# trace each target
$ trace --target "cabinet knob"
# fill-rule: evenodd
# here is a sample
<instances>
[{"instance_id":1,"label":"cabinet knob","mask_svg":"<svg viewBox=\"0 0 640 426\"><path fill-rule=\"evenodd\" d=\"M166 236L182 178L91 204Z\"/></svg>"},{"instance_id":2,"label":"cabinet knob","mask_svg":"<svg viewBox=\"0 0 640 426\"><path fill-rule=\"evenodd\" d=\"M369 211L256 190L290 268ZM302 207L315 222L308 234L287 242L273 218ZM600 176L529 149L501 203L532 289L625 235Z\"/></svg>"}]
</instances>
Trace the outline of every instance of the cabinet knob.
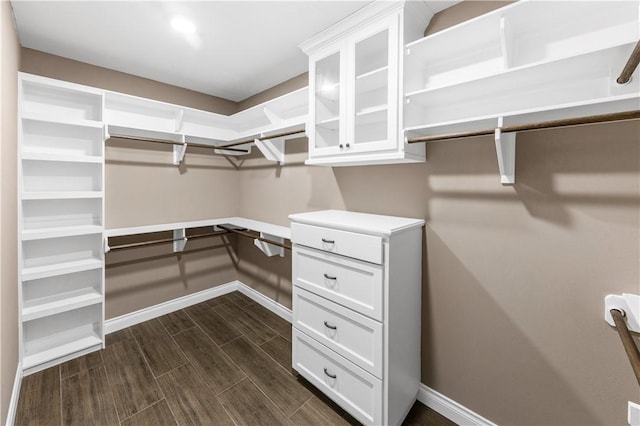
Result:
<instances>
[{"instance_id":1,"label":"cabinet knob","mask_svg":"<svg viewBox=\"0 0 640 426\"><path fill-rule=\"evenodd\" d=\"M339 148L342 149L344 147L343 144L339 144Z\"/></svg>"},{"instance_id":2,"label":"cabinet knob","mask_svg":"<svg viewBox=\"0 0 640 426\"><path fill-rule=\"evenodd\" d=\"M350 148L350 144L348 142L346 145L346 148Z\"/></svg>"}]
</instances>

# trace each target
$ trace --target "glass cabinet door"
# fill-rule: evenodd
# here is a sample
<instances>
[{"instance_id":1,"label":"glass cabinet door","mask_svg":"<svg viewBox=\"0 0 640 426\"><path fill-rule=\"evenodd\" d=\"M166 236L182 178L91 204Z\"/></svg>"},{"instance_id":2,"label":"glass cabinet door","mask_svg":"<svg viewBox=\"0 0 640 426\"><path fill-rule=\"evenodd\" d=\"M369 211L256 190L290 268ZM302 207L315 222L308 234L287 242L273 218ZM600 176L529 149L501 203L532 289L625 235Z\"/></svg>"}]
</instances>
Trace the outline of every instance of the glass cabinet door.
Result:
<instances>
[{"instance_id":1,"label":"glass cabinet door","mask_svg":"<svg viewBox=\"0 0 640 426\"><path fill-rule=\"evenodd\" d=\"M322 150L325 148L339 148L340 142L341 131L340 133L341 122L340 118L342 98L341 75L341 49L315 62L314 92L314 107L315 139L314 148Z\"/></svg>"},{"instance_id":2,"label":"glass cabinet door","mask_svg":"<svg viewBox=\"0 0 640 426\"><path fill-rule=\"evenodd\" d=\"M397 80L397 55L392 47L397 40L395 24L398 19L382 21L378 26L370 28L354 37L351 53L352 61L349 74L353 92L353 97L349 113L352 126L349 130L352 146L351 151L367 151L394 148L397 142L395 135L397 103L397 86L389 83Z\"/></svg>"}]
</instances>

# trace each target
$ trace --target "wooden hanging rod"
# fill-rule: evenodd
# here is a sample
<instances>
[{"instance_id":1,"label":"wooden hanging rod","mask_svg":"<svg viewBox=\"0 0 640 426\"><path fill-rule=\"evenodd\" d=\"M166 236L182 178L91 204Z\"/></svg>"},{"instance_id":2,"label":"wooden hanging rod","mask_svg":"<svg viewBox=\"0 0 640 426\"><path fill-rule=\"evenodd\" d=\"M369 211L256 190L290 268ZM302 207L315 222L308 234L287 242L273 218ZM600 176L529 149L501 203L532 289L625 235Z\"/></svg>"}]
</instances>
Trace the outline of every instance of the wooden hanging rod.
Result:
<instances>
[{"instance_id":1,"label":"wooden hanging rod","mask_svg":"<svg viewBox=\"0 0 640 426\"><path fill-rule=\"evenodd\" d=\"M438 135L420 136L407 139L407 143L421 143L481 136L489 135L493 135L497 129L503 133L529 131L582 125L609 122L629 120L640 118L640 110L622 112L565 119L547 121L527 124L499 127L496 129L488 129L473 131L453 133Z\"/></svg>"},{"instance_id":2,"label":"wooden hanging rod","mask_svg":"<svg viewBox=\"0 0 640 426\"><path fill-rule=\"evenodd\" d=\"M159 239L140 242L124 244L109 247L109 251L135 248L139 247L155 245L174 242L184 240L184 238L167 238L163 239ZM220 231L218 232L207 233L201 234L197 234L185 237L188 240L223 235L228 233L228 231Z\"/></svg>"},{"instance_id":3,"label":"wooden hanging rod","mask_svg":"<svg viewBox=\"0 0 640 426\"><path fill-rule=\"evenodd\" d=\"M611 309L610 312L630 363L634 372L639 385L640 385L640 352L633 339L625 321L625 313L618 309Z\"/></svg>"},{"instance_id":4,"label":"wooden hanging rod","mask_svg":"<svg viewBox=\"0 0 640 426\"><path fill-rule=\"evenodd\" d=\"M182 142L166 139L152 138L133 136L114 134L109 134L110 138L114 138L147 142L158 143L162 143L176 145L183 145ZM208 148L219 149L219 147L212 145L197 143L186 142L187 146L201 147ZM235 149L224 149L231 151L235 151L245 153L249 153L249 150Z\"/></svg>"},{"instance_id":5,"label":"wooden hanging rod","mask_svg":"<svg viewBox=\"0 0 640 426\"><path fill-rule=\"evenodd\" d=\"M264 140L275 139L301 133L305 133L307 131L303 129L304 130L299 130L279 133L273 135L263 136L256 138L232 143L223 145L216 147L218 149L223 149L227 150L229 146L232 147L252 143L256 140Z\"/></svg>"},{"instance_id":6,"label":"wooden hanging rod","mask_svg":"<svg viewBox=\"0 0 640 426\"><path fill-rule=\"evenodd\" d=\"M630 80L632 75L638 66L640 62L640 41L638 41L628 60L616 82L619 84L627 84Z\"/></svg>"},{"instance_id":7,"label":"wooden hanging rod","mask_svg":"<svg viewBox=\"0 0 640 426\"><path fill-rule=\"evenodd\" d=\"M218 225L218 228L231 232L236 233L243 236L255 239L280 247L284 248L291 251L291 246L287 244L282 243L267 239L250 233L245 230L240 229L228 228L224 226Z\"/></svg>"}]
</instances>

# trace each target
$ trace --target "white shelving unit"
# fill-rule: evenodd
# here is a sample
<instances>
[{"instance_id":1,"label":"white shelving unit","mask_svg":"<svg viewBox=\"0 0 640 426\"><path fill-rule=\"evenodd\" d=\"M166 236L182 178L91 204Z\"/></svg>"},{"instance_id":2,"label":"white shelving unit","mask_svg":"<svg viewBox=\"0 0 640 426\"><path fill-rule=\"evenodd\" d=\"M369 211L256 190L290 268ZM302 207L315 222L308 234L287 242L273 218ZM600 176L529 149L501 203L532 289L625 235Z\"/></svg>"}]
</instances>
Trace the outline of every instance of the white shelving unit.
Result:
<instances>
[{"instance_id":1,"label":"white shelving unit","mask_svg":"<svg viewBox=\"0 0 640 426\"><path fill-rule=\"evenodd\" d=\"M404 143L401 119L403 113L402 92L403 48L406 42L419 38L432 15L425 2L394 2L376 1L347 18L301 44L301 48L309 57L310 98L309 103L309 158L305 164L336 166L380 164L424 161L424 147Z\"/></svg>"},{"instance_id":2,"label":"white shelving unit","mask_svg":"<svg viewBox=\"0 0 640 426\"><path fill-rule=\"evenodd\" d=\"M194 144L210 146L217 153L228 155L245 155L246 153L215 148L219 146L238 141L248 140L247 144L234 147L249 152L254 144L270 160L284 162L284 139L256 141L255 139L274 134L296 130L304 131L307 117L307 88L302 88L259 105L229 116L194 109L167 103L109 91L105 91L105 106L104 113L109 135L120 135L178 142L174 146L174 164L179 165L184 157L185 147Z\"/></svg>"},{"instance_id":3,"label":"white shelving unit","mask_svg":"<svg viewBox=\"0 0 640 426\"><path fill-rule=\"evenodd\" d=\"M258 147L268 159L284 163L284 140L298 135L277 136L282 133L306 130L308 91L304 88L231 116L227 116L32 75L19 73L19 244L19 270L20 352L23 368L27 374L101 348L103 344L104 302L104 142L111 134L178 142L174 147L174 164L181 163L188 144L206 145L223 154L238 155L237 151L217 150L216 146L240 140L250 140L242 148ZM258 230L263 237L279 242L289 235L289 229L240 218L208 221L212 224L224 224ZM282 249L257 239L256 246L270 256L280 253ZM183 236L188 224L170 224L168 228Z\"/></svg>"},{"instance_id":4,"label":"white shelving unit","mask_svg":"<svg viewBox=\"0 0 640 426\"><path fill-rule=\"evenodd\" d=\"M19 262L20 352L23 368L26 374L100 348L103 344L103 318L104 271L102 250L104 177L104 151L103 96L100 90L25 74L19 74L19 242L18 246Z\"/></svg>"},{"instance_id":5,"label":"white shelving unit","mask_svg":"<svg viewBox=\"0 0 640 426\"><path fill-rule=\"evenodd\" d=\"M640 1L596 1L554 2L523 0L406 45L404 85L405 89L405 130L408 137L468 131L548 120L634 110L640 107L640 79L635 76L629 84L621 85L615 81L640 37ZM515 136L497 134L496 139L502 183L515 184Z\"/></svg>"}]
</instances>

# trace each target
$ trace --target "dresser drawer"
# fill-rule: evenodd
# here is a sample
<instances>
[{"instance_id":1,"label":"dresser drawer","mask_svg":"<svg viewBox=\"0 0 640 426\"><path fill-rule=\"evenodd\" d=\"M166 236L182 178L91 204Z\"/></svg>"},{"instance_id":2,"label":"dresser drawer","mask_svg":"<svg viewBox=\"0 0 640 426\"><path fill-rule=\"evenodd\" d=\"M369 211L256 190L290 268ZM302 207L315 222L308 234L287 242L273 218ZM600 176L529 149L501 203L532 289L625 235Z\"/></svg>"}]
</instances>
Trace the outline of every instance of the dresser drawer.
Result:
<instances>
[{"instance_id":1,"label":"dresser drawer","mask_svg":"<svg viewBox=\"0 0 640 426\"><path fill-rule=\"evenodd\" d=\"M382 423L382 385L381 381L303 333L293 328L293 368L332 399L363 424L378 425Z\"/></svg>"},{"instance_id":2,"label":"dresser drawer","mask_svg":"<svg viewBox=\"0 0 640 426\"><path fill-rule=\"evenodd\" d=\"M297 328L377 377L382 378L383 328L381 323L371 319L300 288L294 286L293 295L293 326Z\"/></svg>"},{"instance_id":3,"label":"dresser drawer","mask_svg":"<svg viewBox=\"0 0 640 426\"><path fill-rule=\"evenodd\" d=\"M294 244L298 244L337 254L378 264L382 264L383 260L382 238L374 236L309 225L306 225L295 222L291 224L291 239Z\"/></svg>"},{"instance_id":4,"label":"dresser drawer","mask_svg":"<svg viewBox=\"0 0 640 426\"><path fill-rule=\"evenodd\" d=\"M292 267L294 285L324 297L377 320L382 322L383 278L383 267L381 266L295 245L293 249Z\"/></svg>"}]
</instances>

